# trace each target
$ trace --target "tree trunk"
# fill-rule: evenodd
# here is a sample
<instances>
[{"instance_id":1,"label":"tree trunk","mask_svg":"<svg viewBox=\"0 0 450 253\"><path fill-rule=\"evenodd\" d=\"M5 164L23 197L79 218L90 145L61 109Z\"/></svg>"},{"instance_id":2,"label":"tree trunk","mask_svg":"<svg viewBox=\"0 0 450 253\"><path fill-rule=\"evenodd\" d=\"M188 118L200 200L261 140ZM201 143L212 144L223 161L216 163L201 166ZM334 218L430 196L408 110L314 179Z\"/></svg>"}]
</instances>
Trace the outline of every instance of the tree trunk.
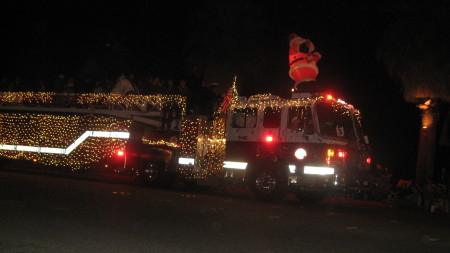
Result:
<instances>
[{"instance_id":1,"label":"tree trunk","mask_svg":"<svg viewBox=\"0 0 450 253\"><path fill-rule=\"evenodd\" d=\"M422 124L420 129L419 138L418 157L416 171L416 176L415 181L419 186L423 186L433 177L435 157L436 143L436 132L438 119L438 115L437 104L435 103L431 105L422 106L424 105L418 106L421 110L421 114Z\"/></svg>"}]
</instances>

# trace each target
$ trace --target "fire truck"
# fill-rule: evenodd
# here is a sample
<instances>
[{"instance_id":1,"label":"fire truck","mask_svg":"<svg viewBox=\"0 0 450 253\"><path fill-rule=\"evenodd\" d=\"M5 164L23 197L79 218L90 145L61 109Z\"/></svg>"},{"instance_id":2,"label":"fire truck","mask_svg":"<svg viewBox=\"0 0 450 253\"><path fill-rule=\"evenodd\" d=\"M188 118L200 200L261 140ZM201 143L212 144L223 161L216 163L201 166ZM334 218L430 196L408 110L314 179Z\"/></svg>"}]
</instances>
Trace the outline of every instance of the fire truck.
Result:
<instances>
[{"instance_id":1,"label":"fire truck","mask_svg":"<svg viewBox=\"0 0 450 253\"><path fill-rule=\"evenodd\" d=\"M304 199L319 199L327 193L360 185L361 175L369 170L371 160L368 139L362 130L360 112L351 105L330 95L314 91L293 92L290 99L268 94L259 94L245 98L236 93L236 77L218 111L212 116L186 114L186 98L175 95L68 94L57 94L50 92L4 92L0 94L0 158L25 160L51 167L66 167L73 171L96 171L107 174L123 174L135 177L150 185L164 185L176 180L211 186L244 186L249 188L256 198L266 200L280 199L289 191ZM290 69L289 74L297 86L302 83L315 80L318 73L317 61L321 58L311 41L292 34L290 44Z\"/></svg>"},{"instance_id":2,"label":"fire truck","mask_svg":"<svg viewBox=\"0 0 450 253\"><path fill-rule=\"evenodd\" d=\"M360 183L360 175L369 170L371 161L368 140L361 127L361 113L350 104L326 94L314 93L296 93L288 99L269 94L262 94L249 97L237 97L223 114L209 122L198 118L185 121L191 128L190 138L197 133L198 138L191 139L190 152L181 152L180 162L183 172L197 179L199 183L214 185L230 184L247 186L258 199L270 200L282 198L287 192L295 193L300 199L317 200L332 192L348 189Z\"/></svg>"},{"instance_id":3,"label":"fire truck","mask_svg":"<svg viewBox=\"0 0 450 253\"><path fill-rule=\"evenodd\" d=\"M360 112L351 105L330 95L315 91L315 89L304 89L306 83L316 86L315 82L318 71L316 64L321 57L310 40L302 38L295 34L291 34L289 46L289 74L295 83L291 98L283 98L269 94L254 95L247 98L238 96L236 89L236 77L222 105L222 113L212 120L208 120L197 118L185 120L181 138L182 142L179 163L179 171L203 184L220 185L226 183L242 184L249 188L258 199L279 199L289 192L295 193L300 199L318 200L330 192L334 193L361 186L362 176L368 173L371 161L368 139L362 129Z\"/></svg>"},{"instance_id":4,"label":"fire truck","mask_svg":"<svg viewBox=\"0 0 450 253\"><path fill-rule=\"evenodd\" d=\"M286 99L270 94L255 95L250 97L232 96L228 107L212 117L197 115L186 115L185 98L181 96L97 94L66 94L19 92L5 92L0 94L0 156L7 159L25 160L49 168L67 168L75 173L81 171L93 171L101 173L133 176L149 185L163 185L176 179L212 186L247 186L258 199L278 199L288 192L292 192L303 198L318 196L328 190L348 186L354 182L354 176L360 171L367 170L370 163L368 141L362 130L359 111L343 101L323 94L308 93L293 94L292 98Z\"/></svg>"}]
</instances>

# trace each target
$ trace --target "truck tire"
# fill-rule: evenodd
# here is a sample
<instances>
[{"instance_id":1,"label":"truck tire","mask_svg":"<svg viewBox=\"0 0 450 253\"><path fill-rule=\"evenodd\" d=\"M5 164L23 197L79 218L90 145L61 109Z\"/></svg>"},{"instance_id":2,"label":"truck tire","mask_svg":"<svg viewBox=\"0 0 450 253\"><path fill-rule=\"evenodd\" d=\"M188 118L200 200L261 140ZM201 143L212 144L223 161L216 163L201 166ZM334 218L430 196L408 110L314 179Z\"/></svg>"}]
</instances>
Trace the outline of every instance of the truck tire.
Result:
<instances>
[{"instance_id":1,"label":"truck tire","mask_svg":"<svg viewBox=\"0 0 450 253\"><path fill-rule=\"evenodd\" d=\"M140 175L140 179L145 185L153 187L159 187L163 185L163 173L162 171L163 169L160 163L155 162L151 161L144 161L144 162Z\"/></svg>"},{"instance_id":2,"label":"truck tire","mask_svg":"<svg viewBox=\"0 0 450 253\"><path fill-rule=\"evenodd\" d=\"M250 189L256 199L264 201L271 201L280 200L284 197L285 193L287 178L285 175L284 171L277 163L263 166L259 166L259 168L250 168L247 178L247 182Z\"/></svg>"}]
</instances>

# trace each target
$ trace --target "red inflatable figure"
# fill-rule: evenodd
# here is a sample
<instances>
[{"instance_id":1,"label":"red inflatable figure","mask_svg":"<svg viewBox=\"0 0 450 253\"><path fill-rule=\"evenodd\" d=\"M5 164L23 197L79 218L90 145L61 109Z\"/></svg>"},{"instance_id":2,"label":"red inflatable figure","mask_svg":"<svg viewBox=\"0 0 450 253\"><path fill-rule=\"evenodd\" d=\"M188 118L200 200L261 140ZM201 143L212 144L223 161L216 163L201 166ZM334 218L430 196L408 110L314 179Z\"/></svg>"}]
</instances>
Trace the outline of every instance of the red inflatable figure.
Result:
<instances>
[{"instance_id":1,"label":"red inflatable figure","mask_svg":"<svg viewBox=\"0 0 450 253\"><path fill-rule=\"evenodd\" d=\"M293 32L289 37L290 44L289 55L289 59L290 67L289 74L291 78L295 81L295 88L300 83L306 81L315 81L318 74L318 69L316 64L322 56L318 52L314 52L315 48L313 43L309 40L300 37Z\"/></svg>"}]
</instances>

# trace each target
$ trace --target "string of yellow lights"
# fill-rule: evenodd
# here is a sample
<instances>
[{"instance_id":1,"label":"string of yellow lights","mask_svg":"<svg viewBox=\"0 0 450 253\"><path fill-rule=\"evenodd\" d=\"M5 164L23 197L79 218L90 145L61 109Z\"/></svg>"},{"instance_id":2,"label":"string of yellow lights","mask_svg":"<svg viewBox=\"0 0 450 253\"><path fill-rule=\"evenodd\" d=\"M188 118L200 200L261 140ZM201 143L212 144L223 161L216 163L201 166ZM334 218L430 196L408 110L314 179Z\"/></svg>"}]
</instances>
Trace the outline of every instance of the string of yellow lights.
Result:
<instances>
[{"instance_id":1,"label":"string of yellow lights","mask_svg":"<svg viewBox=\"0 0 450 253\"><path fill-rule=\"evenodd\" d=\"M105 138L93 135L80 143L76 147L72 152L45 152L44 150L58 149L65 150L88 130L93 131L127 132L131 124L131 120L119 120L113 117L100 116L58 115L31 113L0 113L0 152L0 156L15 159L23 159L38 162L45 165L68 166L74 169L78 169L84 166L98 162L103 158L112 156L116 150L124 147L126 142L126 138ZM14 147L12 150L7 147Z\"/></svg>"}]
</instances>

